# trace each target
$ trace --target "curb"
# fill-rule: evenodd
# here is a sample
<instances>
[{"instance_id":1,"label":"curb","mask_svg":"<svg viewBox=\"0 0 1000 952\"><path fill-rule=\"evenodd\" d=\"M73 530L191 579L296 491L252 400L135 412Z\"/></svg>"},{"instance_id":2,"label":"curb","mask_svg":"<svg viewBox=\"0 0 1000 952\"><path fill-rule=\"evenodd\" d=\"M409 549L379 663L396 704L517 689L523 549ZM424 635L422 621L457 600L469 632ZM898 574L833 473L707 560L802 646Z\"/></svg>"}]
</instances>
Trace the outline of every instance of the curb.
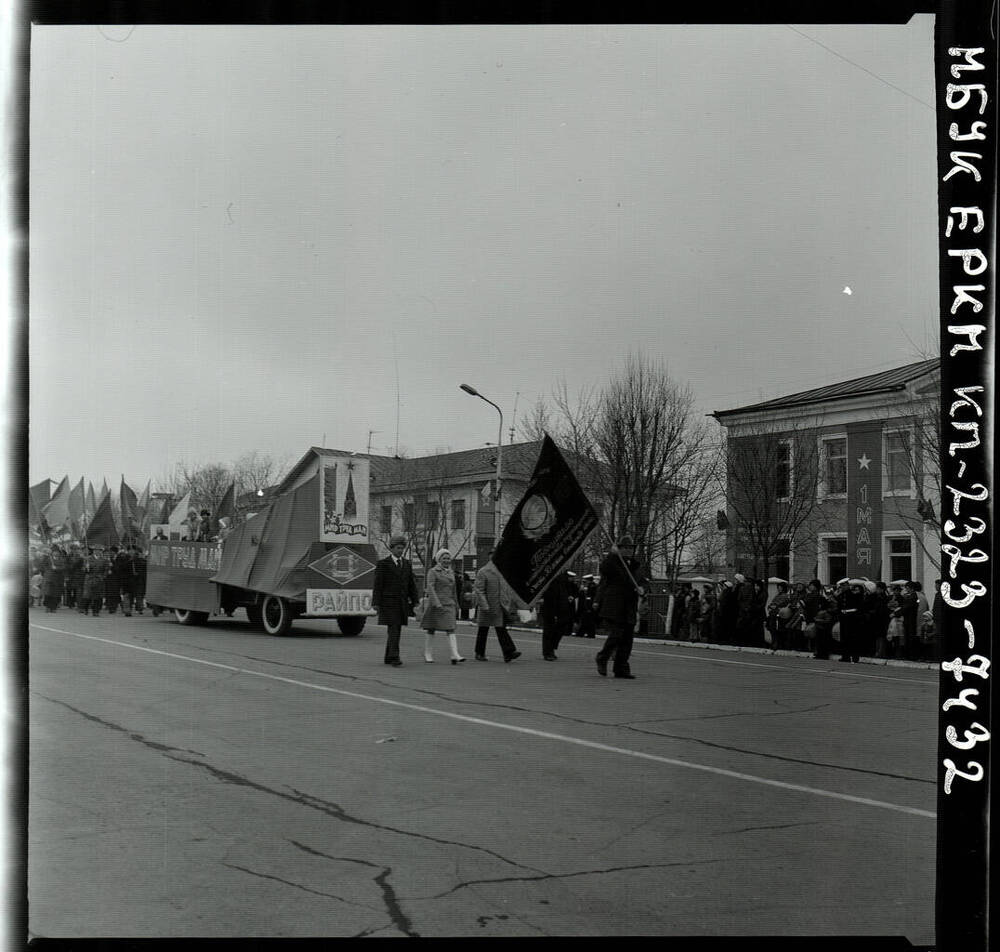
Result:
<instances>
[{"instance_id":1,"label":"curb","mask_svg":"<svg viewBox=\"0 0 1000 952\"><path fill-rule=\"evenodd\" d=\"M717 643L695 642L635 636L635 644L654 644L666 646L753 654L769 656L805 658L815 660L811 653L780 649L772 649L749 646L733 645ZM859 663L875 666L925 670L937 670L937 663L912 661L900 659L885 659L862 656ZM508 626L508 630L541 635L540 629L520 626ZM456 623L476 627L475 621L471 619L459 619Z\"/></svg>"}]
</instances>

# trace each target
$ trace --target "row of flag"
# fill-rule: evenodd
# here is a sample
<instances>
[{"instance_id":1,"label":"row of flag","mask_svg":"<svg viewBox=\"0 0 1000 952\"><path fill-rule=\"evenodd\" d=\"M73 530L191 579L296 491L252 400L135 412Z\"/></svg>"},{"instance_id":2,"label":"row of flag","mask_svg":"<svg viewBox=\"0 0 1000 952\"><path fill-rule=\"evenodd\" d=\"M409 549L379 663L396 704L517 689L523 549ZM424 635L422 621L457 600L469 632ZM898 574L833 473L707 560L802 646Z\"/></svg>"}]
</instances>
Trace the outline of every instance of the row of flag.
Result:
<instances>
[{"instance_id":1,"label":"row of flag","mask_svg":"<svg viewBox=\"0 0 1000 952\"><path fill-rule=\"evenodd\" d=\"M168 525L173 533L180 533L187 520L192 501L190 491L174 506L169 500L150 499L150 482L138 496L122 477L119 492L119 513L117 519L111 503L111 495L106 479L99 494L90 482L85 489L83 477L72 488L67 475L50 495L50 480L45 480L29 489L28 524L45 540L68 536L72 539L105 546L131 540L148 539L151 525ZM232 517L235 512L235 484L231 484L224 497L214 518Z\"/></svg>"}]
</instances>

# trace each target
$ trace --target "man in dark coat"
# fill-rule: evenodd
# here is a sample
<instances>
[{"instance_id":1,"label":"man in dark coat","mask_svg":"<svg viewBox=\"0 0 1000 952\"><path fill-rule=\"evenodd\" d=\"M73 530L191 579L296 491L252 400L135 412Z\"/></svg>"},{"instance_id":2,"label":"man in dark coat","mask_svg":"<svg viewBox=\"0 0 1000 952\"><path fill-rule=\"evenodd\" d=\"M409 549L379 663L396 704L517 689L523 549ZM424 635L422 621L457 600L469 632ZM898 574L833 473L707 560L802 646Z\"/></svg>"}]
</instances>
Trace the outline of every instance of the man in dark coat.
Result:
<instances>
[{"instance_id":1,"label":"man in dark coat","mask_svg":"<svg viewBox=\"0 0 1000 952\"><path fill-rule=\"evenodd\" d=\"M67 560L65 586L65 606L71 608L76 607L81 594L84 572L84 562L79 543L72 542Z\"/></svg>"},{"instance_id":2,"label":"man in dark coat","mask_svg":"<svg viewBox=\"0 0 1000 952\"><path fill-rule=\"evenodd\" d=\"M577 598L576 613L577 628L576 633L579 637L596 638L596 627L597 619L594 607L594 599L597 587L593 575L584 575Z\"/></svg>"},{"instance_id":3,"label":"man in dark coat","mask_svg":"<svg viewBox=\"0 0 1000 952\"><path fill-rule=\"evenodd\" d=\"M641 571L639 563L633 556L635 548L633 538L623 535L602 562L600 568L601 582L597 598L597 613L608 634L604 645L596 656L597 670L603 676L607 675L607 661L613 661L613 673L616 678L634 679L629 664L640 597L645 594L645 577Z\"/></svg>"},{"instance_id":4,"label":"man in dark coat","mask_svg":"<svg viewBox=\"0 0 1000 952\"><path fill-rule=\"evenodd\" d=\"M569 634L573 622L575 586L569 572L563 572L558 575L545 591L541 599L542 645L543 659L550 661L558 660L555 652L562 637Z\"/></svg>"},{"instance_id":5,"label":"man in dark coat","mask_svg":"<svg viewBox=\"0 0 1000 952\"><path fill-rule=\"evenodd\" d=\"M135 610L138 615L142 615L145 607L145 600L147 569L147 562L142 549L139 545L133 546L133 558L135 569Z\"/></svg>"},{"instance_id":6,"label":"man in dark coat","mask_svg":"<svg viewBox=\"0 0 1000 952\"><path fill-rule=\"evenodd\" d=\"M115 615L118 607L121 602L121 592L122 588L124 555L116 544L112 544L110 548L108 568L105 583L105 606L109 615Z\"/></svg>"},{"instance_id":7,"label":"man in dark coat","mask_svg":"<svg viewBox=\"0 0 1000 952\"><path fill-rule=\"evenodd\" d=\"M130 545L120 553L120 581L123 612L125 616L130 617L136 602L139 588L139 567L136 560L137 553L135 545Z\"/></svg>"},{"instance_id":8,"label":"man in dark coat","mask_svg":"<svg viewBox=\"0 0 1000 952\"><path fill-rule=\"evenodd\" d=\"M387 627L387 638L383 663L395 666L403 665L399 655L401 628L412 614L419 597L410 562L402 557L406 542L402 536L393 536L390 541L390 555L377 563L374 576L372 600L372 606L378 613L377 623Z\"/></svg>"}]
</instances>

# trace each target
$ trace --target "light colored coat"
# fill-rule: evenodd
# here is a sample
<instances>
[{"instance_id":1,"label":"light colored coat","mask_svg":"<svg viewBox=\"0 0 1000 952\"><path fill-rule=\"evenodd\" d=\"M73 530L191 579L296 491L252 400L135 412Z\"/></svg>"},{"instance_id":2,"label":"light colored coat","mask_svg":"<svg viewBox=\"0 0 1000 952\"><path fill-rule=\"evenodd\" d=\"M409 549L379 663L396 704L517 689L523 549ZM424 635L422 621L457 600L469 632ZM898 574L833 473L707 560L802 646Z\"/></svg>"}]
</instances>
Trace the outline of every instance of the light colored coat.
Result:
<instances>
[{"instance_id":1,"label":"light colored coat","mask_svg":"<svg viewBox=\"0 0 1000 952\"><path fill-rule=\"evenodd\" d=\"M454 631L456 626L457 606L456 584L453 570L434 566L427 572L426 589L428 600L427 606L421 622L421 628L428 631Z\"/></svg>"},{"instance_id":2,"label":"light colored coat","mask_svg":"<svg viewBox=\"0 0 1000 952\"><path fill-rule=\"evenodd\" d=\"M492 561L488 561L477 573L474 585L474 595L477 608L476 620L479 627L505 627L507 623L504 618L504 609L512 615L519 608L528 608L527 604L510 588Z\"/></svg>"}]
</instances>

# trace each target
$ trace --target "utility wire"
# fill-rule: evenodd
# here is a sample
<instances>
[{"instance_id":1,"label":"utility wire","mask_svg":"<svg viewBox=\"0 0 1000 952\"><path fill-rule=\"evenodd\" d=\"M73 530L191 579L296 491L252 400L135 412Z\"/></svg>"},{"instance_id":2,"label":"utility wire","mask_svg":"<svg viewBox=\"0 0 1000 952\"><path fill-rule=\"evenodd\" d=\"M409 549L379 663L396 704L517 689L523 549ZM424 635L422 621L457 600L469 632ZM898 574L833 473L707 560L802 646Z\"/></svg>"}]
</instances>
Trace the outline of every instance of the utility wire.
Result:
<instances>
[{"instance_id":1,"label":"utility wire","mask_svg":"<svg viewBox=\"0 0 1000 952\"><path fill-rule=\"evenodd\" d=\"M918 103L936 112L934 106L922 100L905 90L891 83L865 67L857 63L816 39L802 32L789 24L785 24L788 29L819 46L840 59L854 66L885 85L899 92Z\"/></svg>"}]
</instances>

